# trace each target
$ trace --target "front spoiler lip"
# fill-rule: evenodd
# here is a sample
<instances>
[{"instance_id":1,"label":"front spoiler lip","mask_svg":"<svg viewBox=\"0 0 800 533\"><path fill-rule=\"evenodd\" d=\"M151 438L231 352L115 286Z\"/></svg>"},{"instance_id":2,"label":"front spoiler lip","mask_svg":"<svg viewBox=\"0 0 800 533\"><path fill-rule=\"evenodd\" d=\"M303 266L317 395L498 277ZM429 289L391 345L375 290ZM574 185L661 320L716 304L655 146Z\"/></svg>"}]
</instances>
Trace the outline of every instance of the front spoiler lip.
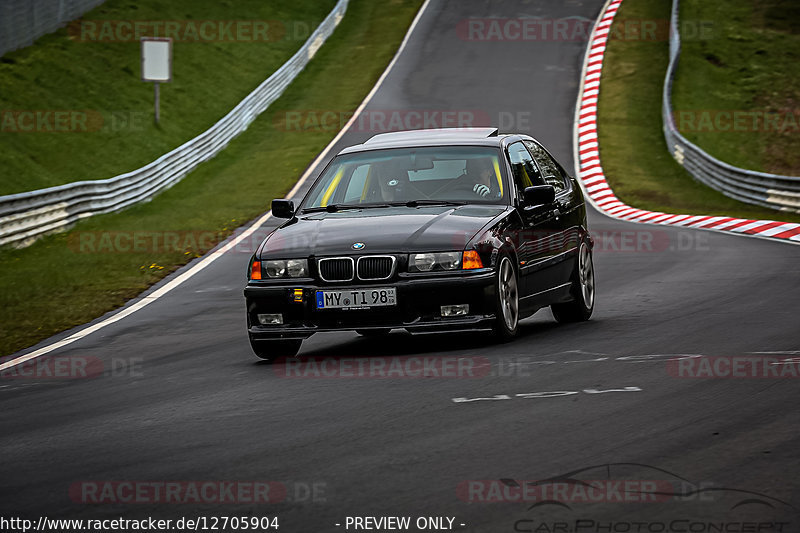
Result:
<instances>
[{"instance_id":1,"label":"front spoiler lip","mask_svg":"<svg viewBox=\"0 0 800 533\"><path fill-rule=\"evenodd\" d=\"M251 324L248 329L251 341L287 339L304 339L321 332L336 332L362 330L405 329L413 334L448 332L470 332L491 330L496 317L491 309L485 309L483 313L452 318L436 317L418 317L413 320L405 321L399 316L382 324L369 323L362 325L351 323L339 325L328 324L320 325L308 317L302 324L296 321L287 325L264 326ZM439 286L454 288L483 288L492 284L495 275L493 269L482 269L468 275L437 275L429 277L406 277L367 284L352 282L345 284L320 284L316 282L293 283L249 283L244 290L246 298L258 298L260 295L284 291L290 288L301 288L306 291L345 289L349 287L395 287L399 294L405 291L430 291Z\"/></svg>"},{"instance_id":2,"label":"front spoiler lip","mask_svg":"<svg viewBox=\"0 0 800 533\"><path fill-rule=\"evenodd\" d=\"M435 285L443 283L479 283L493 279L495 273L493 268L476 269L474 272L453 274L449 273L440 273L424 276L417 274L401 274L396 279L378 280L362 280L356 279L346 282L338 282L320 283L316 280L308 278L269 280L249 280L244 289L245 296L250 292L291 288L300 288L318 290L334 290L354 287L363 288L372 286L379 287L407 287Z\"/></svg>"},{"instance_id":3,"label":"front spoiler lip","mask_svg":"<svg viewBox=\"0 0 800 533\"><path fill-rule=\"evenodd\" d=\"M281 339L305 339L316 333L364 330L404 329L413 334L468 332L492 331L492 324L495 319L494 315L481 315L479 316L469 316L461 318L423 322L417 321L410 323L402 323L375 325L335 327L301 326L303 327L257 326L250 327L248 331L253 341Z\"/></svg>"}]
</instances>

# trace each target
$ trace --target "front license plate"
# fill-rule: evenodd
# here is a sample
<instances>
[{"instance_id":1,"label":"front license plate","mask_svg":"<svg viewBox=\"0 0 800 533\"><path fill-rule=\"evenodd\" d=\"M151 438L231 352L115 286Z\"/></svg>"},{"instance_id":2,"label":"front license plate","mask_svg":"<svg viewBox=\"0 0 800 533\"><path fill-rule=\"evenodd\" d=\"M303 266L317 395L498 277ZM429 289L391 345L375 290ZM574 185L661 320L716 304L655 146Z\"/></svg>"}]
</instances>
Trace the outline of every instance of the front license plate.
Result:
<instances>
[{"instance_id":1,"label":"front license plate","mask_svg":"<svg viewBox=\"0 0 800 533\"><path fill-rule=\"evenodd\" d=\"M316 299L317 309L368 309L373 307L386 306L396 306L396 288L358 288L353 289L316 291Z\"/></svg>"}]
</instances>

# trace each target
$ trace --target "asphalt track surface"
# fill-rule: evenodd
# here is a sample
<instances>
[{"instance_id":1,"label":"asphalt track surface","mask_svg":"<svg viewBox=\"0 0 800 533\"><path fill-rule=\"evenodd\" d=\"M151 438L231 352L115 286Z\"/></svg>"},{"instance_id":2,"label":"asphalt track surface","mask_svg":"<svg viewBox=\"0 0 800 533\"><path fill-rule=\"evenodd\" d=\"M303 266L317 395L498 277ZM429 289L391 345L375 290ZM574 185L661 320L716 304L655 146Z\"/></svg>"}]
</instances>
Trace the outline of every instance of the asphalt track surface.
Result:
<instances>
[{"instance_id":1,"label":"asphalt track surface","mask_svg":"<svg viewBox=\"0 0 800 533\"><path fill-rule=\"evenodd\" d=\"M59 357L96 358L120 375L86 379L3 379L0 388L1 415L0 516L97 518L247 515L280 517L280 531L343 531L347 516L451 516L463 531L549 531L566 521L570 531L605 531L597 523L637 532L633 522L662 523L678 520L788 522L763 531L800 531L800 451L797 378L678 378L668 354L756 357L799 355L800 247L760 239L619 222L590 211L590 224L599 240L595 255L598 290L595 315L589 323L558 326L547 309L522 323L520 339L500 346L481 335L413 336L397 330L384 340L366 339L351 333L317 335L305 342L301 355L306 358L426 357L455 359L475 365L479 377L287 379L285 366L262 364L251 355L245 332L243 289L248 252L230 252L181 286L136 313L52 354ZM562 1L528 2L453 0L431 2L390 74L368 106L368 110L482 110L492 117L523 111L536 119L517 128L542 140L567 167L572 169L573 117L586 41L465 42L454 29L464 17L597 17L601 2ZM653 504L615 495L590 504L573 495L566 505L472 501L458 490L469 480L540 480L577 471L576 479L682 481L686 489L717 487L684 497L662 496ZM266 504L86 503L69 498L76 482L113 481L268 480L285 484L285 501ZM365 140L372 132L352 131L345 134L336 148ZM456 398L509 398L459 403ZM521 395L561 390L561 395Z\"/></svg>"}]
</instances>

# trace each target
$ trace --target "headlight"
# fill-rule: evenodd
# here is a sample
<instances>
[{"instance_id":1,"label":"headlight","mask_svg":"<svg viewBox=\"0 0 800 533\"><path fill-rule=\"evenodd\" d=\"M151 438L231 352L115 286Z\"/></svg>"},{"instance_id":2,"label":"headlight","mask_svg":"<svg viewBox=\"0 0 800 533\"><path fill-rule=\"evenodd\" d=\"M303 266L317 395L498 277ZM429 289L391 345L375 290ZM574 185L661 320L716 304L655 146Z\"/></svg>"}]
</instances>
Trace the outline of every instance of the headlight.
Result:
<instances>
[{"instance_id":1,"label":"headlight","mask_svg":"<svg viewBox=\"0 0 800 533\"><path fill-rule=\"evenodd\" d=\"M436 262L434 254L427 253L425 254L412 254L410 257L409 266L409 270L424 271L431 271Z\"/></svg>"},{"instance_id":2,"label":"headlight","mask_svg":"<svg viewBox=\"0 0 800 533\"><path fill-rule=\"evenodd\" d=\"M445 270L456 270L461 268L461 262L462 254L459 252L448 252L446 253L442 253L436 254L436 260L439 265Z\"/></svg>"},{"instance_id":3,"label":"headlight","mask_svg":"<svg viewBox=\"0 0 800 533\"><path fill-rule=\"evenodd\" d=\"M263 261L263 271L267 278L275 279L276 278L293 278L306 277L308 272L307 259L292 259L290 260L271 260Z\"/></svg>"},{"instance_id":4,"label":"headlight","mask_svg":"<svg viewBox=\"0 0 800 533\"><path fill-rule=\"evenodd\" d=\"M292 260L288 260L286 269L289 276L293 278L303 277L307 277L307 260L303 259L294 259Z\"/></svg>"},{"instance_id":5,"label":"headlight","mask_svg":"<svg viewBox=\"0 0 800 533\"><path fill-rule=\"evenodd\" d=\"M457 270L461 268L461 252L443 252L439 253L431 253L409 254L409 264L408 268L410 272L421 272L451 270Z\"/></svg>"}]
</instances>

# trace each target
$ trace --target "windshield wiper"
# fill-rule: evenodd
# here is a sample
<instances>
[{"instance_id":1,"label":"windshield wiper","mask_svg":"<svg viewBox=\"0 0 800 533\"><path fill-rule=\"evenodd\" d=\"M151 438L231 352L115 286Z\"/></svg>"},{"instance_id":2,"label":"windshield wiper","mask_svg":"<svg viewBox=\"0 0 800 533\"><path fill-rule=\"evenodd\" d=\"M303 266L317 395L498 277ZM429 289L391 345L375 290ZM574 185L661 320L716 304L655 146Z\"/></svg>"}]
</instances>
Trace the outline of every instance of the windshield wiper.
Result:
<instances>
[{"instance_id":1,"label":"windshield wiper","mask_svg":"<svg viewBox=\"0 0 800 533\"><path fill-rule=\"evenodd\" d=\"M381 208L400 206L412 207L425 206L457 206L466 205L467 202L461 201L438 200L432 199L421 199L415 200L399 202L356 204L330 204L326 206L316 206L301 209L303 214L321 212L335 212L348 209L358 209Z\"/></svg>"},{"instance_id":2,"label":"windshield wiper","mask_svg":"<svg viewBox=\"0 0 800 533\"><path fill-rule=\"evenodd\" d=\"M466 205L467 202L463 201L437 200L435 199L421 199L417 200L412 200L404 202L391 202L391 206L404 206L408 207L429 206L457 206Z\"/></svg>"},{"instance_id":3,"label":"windshield wiper","mask_svg":"<svg viewBox=\"0 0 800 533\"><path fill-rule=\"evenodd\" d=\"M357 209L380 208L391 207L387 204L372 203L370 204L330 204L326 206L316 206L302 209L302 213L327 212L335 212L346 209Z\"/></svg>"}]
</instances>

